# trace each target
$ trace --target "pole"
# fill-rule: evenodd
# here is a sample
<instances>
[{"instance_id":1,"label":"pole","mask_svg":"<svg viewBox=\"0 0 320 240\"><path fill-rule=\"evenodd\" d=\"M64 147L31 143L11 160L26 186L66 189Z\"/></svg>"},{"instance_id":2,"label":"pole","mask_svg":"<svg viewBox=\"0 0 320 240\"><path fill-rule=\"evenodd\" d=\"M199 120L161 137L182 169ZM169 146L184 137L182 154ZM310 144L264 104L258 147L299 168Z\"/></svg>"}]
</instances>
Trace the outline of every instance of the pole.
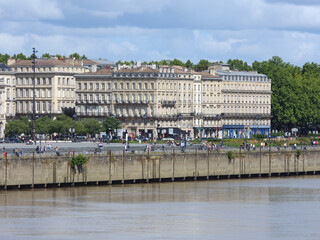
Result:
<instances>
[{"instance_id":1,"label":"pole","mask_svg":"<svg viewBox=\"0 0 320 240\"><path fill-rule=\"evenodd\" d=\"M109 179L108 183L109 185L112 184L111 168L111 162L112 158L111 149L109 152Z\"/></svg>"},{"instance_id":2,"label":"pole","mask_svg":"<svg viewBox=\"0 0 320 240\"><path fill-rule=\"evenodd\" d=\"M35 143L35 126L36 128L35 121L35 114L36 110L35 105L35 90L36 92L35 85L36 87L35 83L36 81L35 74L36 58L36 52L37 52L34 47L33 50L32 60L33 66L33 107L32 112L33 110L32 119L32 138Z\"/></svg>"},{"instance_id":3,"label":"pole","mask_svg":"<svg viewBox=\"0 0 320 240\"><path fill-rule=\"evenodd\" d=\"M35 170L34 172L35 165L34 167L35 163L35 160L34 153L33 151L32 165L32 186L31 187L33 190L34 186L34 176Z\"/></svg>"},{"instance_id":4,"label":"pole","mask_svg":"<svg viewBox=\"0 0 320 240\"><path fill-rule=\"evenodd\" d=\"M8 170L8 163L7 154L5 151L5 185L4 190L7 190L7 178L8 172L7 174Z\"/></svg>"},{"instance_id":5,"label":"pole","mask_svg":"<svg viewBox=\"0 0 320 240\"><path fill-rule=\"evenodd\" d=\"M262 156L262 148L260 145L260 166L259 173L259 177L261 177L261 170L262 158L261 160Z\"/></svg>"},{"instance_id":6,"label":"pole","mask_svg":"<svg viewBox=\"0 0 320 240\"><path fill-rule=\"evenodd\" d=\"M240 144L239 153L240 153L239 156L239 176L237 177L241 178L241 147L242 147Z\"/></svg>"}]
</instances>

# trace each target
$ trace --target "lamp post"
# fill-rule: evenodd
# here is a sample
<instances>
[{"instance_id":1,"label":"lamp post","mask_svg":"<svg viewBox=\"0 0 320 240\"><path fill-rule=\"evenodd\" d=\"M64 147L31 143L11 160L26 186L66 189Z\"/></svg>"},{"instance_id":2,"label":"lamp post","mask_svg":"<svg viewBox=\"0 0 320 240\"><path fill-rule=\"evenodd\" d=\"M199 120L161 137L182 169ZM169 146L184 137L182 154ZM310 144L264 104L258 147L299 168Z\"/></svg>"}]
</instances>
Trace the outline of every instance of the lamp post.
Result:
<instances>
[{"instance_id":1,"label":"lamp post","mask_svg":"<svg viewBox=\"0 0 320 240\"><path fill-rule=\"evenodd\" d=\"M2 126L3 122L1 120L0 122L0 133L1 137L0 135L1 139L3 137L2 130Z\"/></svg>"},{"instance_id":2,"label":"lamp post","mask_svg":"<svg viewBox=\"0 0 320 240\"><path fill-rule=\"evenodd\" d=\"M37 52L34 47L33 49L32 60L33 68L32 66L33 70L33 107L32 112L33 110L32 117L32 138L35 143L35 120L36 116L35 115L36 111L34 110L36 110L35 103L35 81L36 83L35 74L36 58L36 54Z\"/></svg>"},{"instance_id":3,"label":"lamp post","mask_svg":"<svg viewBox=\"0 0 320 240\"><path fill-rule=\"evenodd\" d=\"M145 124L146 126L146 121L147 115L145 114L143 115L144 129L144 138L146 138L146 129Z\"/></svg>"},{"instance_id":4,"label":"lamp post","mask_svg":"<svg viewBox=\"0 0 320 240\"><path fill-rule=\"evenodd\" d=\"M178 115L179 127L180 125L179 134L179 138L181 138L181 119L183 118L182 114L180 114Z\"/></svg>"},{"instance_id":5,"label":"lamp post","mask_svg":"<svg viewBox=\"0 0 320 240\"><path fill-rule=\"evenodd\" d=\"M74 123L74 127L73 134L74 142L76 142L76 122L77 116L75 113L73 116Z\"/></svg>"}]
</instances>

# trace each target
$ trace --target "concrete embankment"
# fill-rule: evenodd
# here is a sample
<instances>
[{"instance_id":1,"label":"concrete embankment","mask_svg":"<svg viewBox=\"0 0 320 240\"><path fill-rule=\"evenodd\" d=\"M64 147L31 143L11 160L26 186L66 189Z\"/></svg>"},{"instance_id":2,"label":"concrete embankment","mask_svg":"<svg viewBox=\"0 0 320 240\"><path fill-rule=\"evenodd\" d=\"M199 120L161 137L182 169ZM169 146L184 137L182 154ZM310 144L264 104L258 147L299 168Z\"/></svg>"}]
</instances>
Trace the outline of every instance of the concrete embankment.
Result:
<instances>
[{"instance_id":1,"label":"concrete embankment","mask_svg":"<svg viewBox=\"0 0 320 240\"><path fill-rule=\"evenodd\" d=\"M191 180L226 178L234 178L268 176L280 176L296 174L316 174L320 173L320 151L314 150L304 150L299 153L296 151L278 151L262 152L258 151L242 152L233 152L234 158L230 160L226 152L209 152L177 153L173 152L169 154L137 154L125 153L121 154L93 155L88 155L89 161L82 167L73 169L70 165L71 157L42 156L30 157L26 158L20 157L4 158L0 159L0 187L3 189L9 189L41 187L50 187L79 185L106 184L117 184L143 182Z\"/></svg>"}]
</instances>

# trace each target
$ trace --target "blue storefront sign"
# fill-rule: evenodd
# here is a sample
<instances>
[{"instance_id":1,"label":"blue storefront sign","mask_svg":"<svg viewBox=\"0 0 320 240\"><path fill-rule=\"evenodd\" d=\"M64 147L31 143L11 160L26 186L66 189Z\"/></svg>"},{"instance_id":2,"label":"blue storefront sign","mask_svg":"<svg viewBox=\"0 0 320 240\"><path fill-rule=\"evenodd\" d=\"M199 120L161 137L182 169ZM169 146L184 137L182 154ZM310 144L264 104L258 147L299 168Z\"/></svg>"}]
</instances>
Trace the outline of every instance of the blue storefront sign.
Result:
<instances>
[{"instance_id":1,"label":"blue storefront sign","mask_svg":"<svg viewBox=\"0 0 320 240\"><path fill-rule=\"evenodd\" d=\"M250 136L251 138L253 134L261 134L265 135L269 137L270 130L271 126L269 125L251 125L250 128L251 132Z\"/></svg>"},{"instance_id":2,"label":"blue storefront sign","mask_svg":"<svg viewBox=\"0 0 320 240\"><path fill-rule=\"evenodd\" d=\"M270 125L255 125L247 126L247 127L243 125L223 125L222 130L223 138L250 138L255 134L265 134L263 135L269 136L270 129Z\"/></svg>"},{"instance_id":3,"label":"blue storefront sign","mask_svg":"<svg viewBox=\"0 0 320 240\"><path fill-rule=\"evenodd\" d=\"M223 138L245 138L246 136L246 130L244 125L223 125L222 130Z\"/></svg>"}]
</instances>

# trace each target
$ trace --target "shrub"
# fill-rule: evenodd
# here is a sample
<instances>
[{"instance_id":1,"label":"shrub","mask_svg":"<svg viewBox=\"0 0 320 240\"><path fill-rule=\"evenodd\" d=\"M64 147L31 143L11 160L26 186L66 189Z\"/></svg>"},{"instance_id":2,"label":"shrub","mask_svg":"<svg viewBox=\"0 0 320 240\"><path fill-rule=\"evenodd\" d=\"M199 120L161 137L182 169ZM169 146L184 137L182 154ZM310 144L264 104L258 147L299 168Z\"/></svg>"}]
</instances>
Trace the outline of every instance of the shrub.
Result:
<instances>
[{"instance_id":1,"label":"shrub","mask_svg":"<svg viewBox=\"0 0 320 240\"><path fill-rule=\"evenodd\" d=\"M80 154L76 156L73 156L70 163L70 164L73 169L75 169L75 166L77 166L79 173L82 171L82 165L86 163L87 163L88 160L89 159L81 154Z\"/></svg>"},{"instance_id":2,"label":"shrub","mask_svg":"<svg viewBox=\"0 0 320 240\"><path fill-rule=\"evenodd\" d=\"M233 158L234 160L234 153L232 151L228 151L227 154L227 155L230 162Z\"/></svg>"},{"instance_id":3,"label":"shrub","mask_svg":"<svg viewBox=\"0 0 320 240\"><path fill-rule=\"evenodd\" d=\"M299 158L301 154L301 150L297 150L296 153L297 158Z\"/></svg>"}]
</instances>

